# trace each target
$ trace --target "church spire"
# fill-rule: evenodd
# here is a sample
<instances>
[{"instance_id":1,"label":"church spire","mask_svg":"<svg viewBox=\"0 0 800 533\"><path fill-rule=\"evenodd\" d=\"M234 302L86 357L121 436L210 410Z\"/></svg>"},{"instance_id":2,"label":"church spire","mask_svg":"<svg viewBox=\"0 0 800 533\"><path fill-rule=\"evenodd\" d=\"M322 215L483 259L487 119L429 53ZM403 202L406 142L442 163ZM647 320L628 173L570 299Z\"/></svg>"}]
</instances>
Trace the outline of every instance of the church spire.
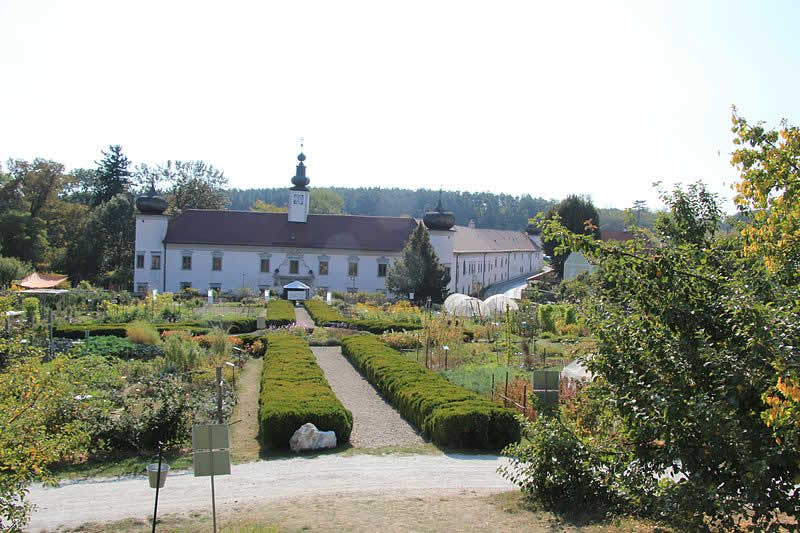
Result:
<instances>
[{"instance_id":1,"label":"church spire","mask_svg":"<svg viewBox=\"0 0 800 533\"><path fill-rule=\"evenodd\" d=\"M296 167L296 175L291 179L293 186L290 190L304 191L308 191L307 186L310 181L306 174L306 168L304 162L306 158L305 154L303 152L303 141L301 138L300 152L297 158L299 162Z\"/></svg>"}]
</instances>

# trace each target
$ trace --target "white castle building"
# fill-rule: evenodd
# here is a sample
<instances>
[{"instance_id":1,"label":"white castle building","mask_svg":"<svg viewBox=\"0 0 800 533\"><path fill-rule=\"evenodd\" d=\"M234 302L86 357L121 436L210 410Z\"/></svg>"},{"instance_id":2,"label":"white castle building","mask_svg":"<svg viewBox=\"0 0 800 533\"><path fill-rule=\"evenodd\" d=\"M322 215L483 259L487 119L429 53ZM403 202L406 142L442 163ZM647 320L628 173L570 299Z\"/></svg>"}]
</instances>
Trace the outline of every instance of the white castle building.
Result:
<instances>
[{"instance_id":1,"label":"white castle building","mask_svg":"<svg viewBox=\"0 0 800 533\"><path fill-rule=\"evenodd\" d=\"M261 292L269 288L273 294L281 294L283 286L293 281L301 281L316 291L386 292L385 279L388 266L397 259L417 224L424 223L439 260L450 272L450 292L474 293L484 287L510 279L526 277L542 269L542 250L530 235L521 231L478 229L471 226L456 226L454 214L444 210L440 204L420 221L410 217L385 217L346 215L309 214L309 193L304 154L300 153L289 197L288 214L222 210L188 210L172 218L165 216L166 202L154 193L137 199L135 243L134 289L141 293L156 289L160 292L176 292L184 288L233 290L246 287Z\"/></svg>"}]
</instances>

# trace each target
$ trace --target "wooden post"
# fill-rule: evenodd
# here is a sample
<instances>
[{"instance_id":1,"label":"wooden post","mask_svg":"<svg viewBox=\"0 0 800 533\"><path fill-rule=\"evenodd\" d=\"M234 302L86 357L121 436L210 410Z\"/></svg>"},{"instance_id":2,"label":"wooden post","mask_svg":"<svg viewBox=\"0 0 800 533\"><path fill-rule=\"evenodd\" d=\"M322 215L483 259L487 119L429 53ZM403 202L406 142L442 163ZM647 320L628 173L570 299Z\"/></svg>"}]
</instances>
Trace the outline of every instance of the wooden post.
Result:
<instances>
[{"instance_id":1,"label":"wooden post","mask_svg":"<svg viewBox=\"0 0 800 533\"><path fill-rule=\"evenodd\" d=\"M54 355L53 334L53 314L52 308L48 310L48 354L51 359Z\"/></svg>"},{"instance_id":2,"label":"wooden post","mask_svg":"<svg viewBox=\"0 0 800 533\"><path fill-rule=\"evenodd\" d=\"M508 390L508 371L506 371L505 381L504 398L504 406L507 406Z\"/></svg>"},{"instance_id":3,"label":"wooden post","mask_svg":"<svg viewBox=\"0 0 800 533\"><path fill-rule=\"evenodd\" d=\"M222 398L222 389L221 385L222 381L222 367L216 367L216 377L217 399L217 409L218 423L223 425Z\"/></svg>"},{"instance_id":4,"label":"wooden post","mask_svg":"<svg viewBox=\"0 0 800 533\"><path fill-rule=\"evenodd\" d=\"M524 387L523 392L524 390L523 397L523 414L526 418L527 416L527 384L525 384Z\"/></svg>"},{"instance_id":5,"label":"wooden post","mask_svg":"<svg viewBox=\"0 0 800 533\"><path fill-rule=\"evenodd\" d=\"M494 401L495 397L495 376L493 371L492 375L491 390L492 397L492 401Z\"/></svg>"},{"instance_id":6,"label":"wooden post","mask_svg":"<svg viewBox=\"0 0 800 533\"><path fill-rule=\"evenodd\" d=\"M449 369L448 368L448 352L449 351L445 350L445 360L444 358L445 366L445 370Z\"/></svg>"}]
</instances>

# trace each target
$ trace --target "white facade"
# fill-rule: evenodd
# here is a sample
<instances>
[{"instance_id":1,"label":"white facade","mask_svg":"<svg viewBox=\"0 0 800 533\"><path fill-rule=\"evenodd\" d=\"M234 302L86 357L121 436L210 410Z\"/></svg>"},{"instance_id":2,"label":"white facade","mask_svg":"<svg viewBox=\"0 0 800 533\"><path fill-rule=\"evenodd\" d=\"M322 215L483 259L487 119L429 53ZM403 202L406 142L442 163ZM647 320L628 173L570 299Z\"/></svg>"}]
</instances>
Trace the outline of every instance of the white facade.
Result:
<instances>
[{"instance_id":1,"label":"white facade","mask_svg":"<svg viewBox=\"0 0 800 533\"><path fill-rule=\"evenodd\" d=\"M144 197L136 220L134 290L138 292L152 291L173 292L189 287L203 291L217 289L224 291L248 288L260 293L269 288L273 294L281 294L284 286L293 281L301 281L316 291L386 292L385 280L388 267L400 256L405 231L410 236L414 226L414 219L402 217L349 217L341 215L311 215L313 224L309 222L309 181L305 174L305 155L301 153L290 191L287 218L273 218L276 214L189 210L172 223L162 214L167 203L154 197ZM495 283L532 274L542 269L541 249L522 232L477 229L453 225L454 217L444 212L440 203L435 214L450 221L428 226L448 229L429 229L430 240L440 262L450 273L449 291L470 294Z\"/></svg>"},{"instance_id":2,"label":"white facade","mask_svg":"<svg viewBox=\"0 0 800 533\"><path fill-rule=\"evenodd\" d=\"M142 214L136 214L134 266L134 291L139 292L146 292L155 289L163 291L163 279L165 252L164 238L166 234L168 222L168 217L162 215Z\"/></svg>"},{"instance_id":3,"label":"white facade","mask_svg":"<svg viewBox=\"0 0 800 533\"><path fill-rule=\"evenodd\" d=\"M358 292L386 292L385 283L386 269L400 254L328 249L297 249L273 247L225 246L194 246L169 243L160 269L153 269L150 260L150 254L145 255L144 268L136 268L134 274L135 290L142 291L156 289L163 292L176 292L188 286L204 292L210 288L225 291L247 287L258 293L268 289L274 294L280 294L283 286L294 280L299 280L311 286L313 290L332 290Z\"/></svg>"},{"instance_id":4,"label":"white facade","mask_svg":"<svg viewBox=\"0 0 800 533\"><path fill-rule=\"evenodd\" d=\"M483 288L512 279L530 276L542 269L542 254L541 250L529 251L482 252L460 253L454 254L453 264L456 268L452 277L450 291L465 294L472 294L479 293Z\"/></svg>"}]
</instances>

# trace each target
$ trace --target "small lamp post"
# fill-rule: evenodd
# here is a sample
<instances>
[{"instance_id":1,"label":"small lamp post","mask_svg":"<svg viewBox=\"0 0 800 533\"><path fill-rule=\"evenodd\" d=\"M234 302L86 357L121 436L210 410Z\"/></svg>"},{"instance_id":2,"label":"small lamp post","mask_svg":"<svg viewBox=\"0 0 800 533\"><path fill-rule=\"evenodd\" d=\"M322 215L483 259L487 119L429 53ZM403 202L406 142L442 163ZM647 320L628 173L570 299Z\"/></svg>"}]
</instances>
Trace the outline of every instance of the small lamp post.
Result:
<instances>
[{"instance_id":1,"label":"small lamp post","mask_svg":"<svg viewBox=\"0 0 800 533\"><path fill-rule=\"evenodd\" d=\"M232 369L232 385L235 390L235 370L236 366L235 363L231 362L226 362L225 365L231 367Z\"/></svg>"},{"instance_id":2,"label":"small lamp post","mask_svg":"<svg viewBox=\"0 0 800 533\"><path fill-rule=\"evenodd\" d=\"M449 369L448 368L448 360L449 346L444 344L443 349L445 353L445 370Z\"/></svg>"}]
</instances>

